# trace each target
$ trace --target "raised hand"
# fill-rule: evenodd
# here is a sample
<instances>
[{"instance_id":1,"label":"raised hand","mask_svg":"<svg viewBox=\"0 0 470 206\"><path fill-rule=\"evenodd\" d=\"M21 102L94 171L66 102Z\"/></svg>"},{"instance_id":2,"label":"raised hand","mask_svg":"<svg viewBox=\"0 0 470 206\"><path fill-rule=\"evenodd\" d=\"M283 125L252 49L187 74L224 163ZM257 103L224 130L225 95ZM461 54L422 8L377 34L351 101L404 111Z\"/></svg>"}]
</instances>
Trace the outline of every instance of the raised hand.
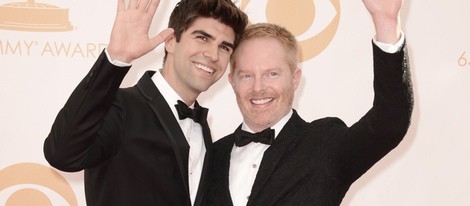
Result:
<instances>
[{"instance_id":1,"label":"raised hand","mask_svg":"<svg viewBox=\"0 0 470 206\"><path fill-rule=\"evenodd\" d=\"M388 43L395 43L399 38L400 33L401 29L400 20L400 10L403 4L403 0L363 0L364 4L371 15L374 23L376 34L376 40L381 42Z\"/></svg>"},{"instance_id":2,"label":"raised hand","mask_svg":"<svg viewBox=\"0 0 470 206\"><path fill-rule=\"evenodd\" d=\"M111 59L129 63L138 58L146 54L154 49L163 42L173 33L173 29L169 28L162 31L154 37L149 37L149 29L154 15L158 7L160 0L129 0L129 4L126 8L125 0L118 0L117 14L114 23L108 48L108 52Z\"/></svg>"}]
</instances>

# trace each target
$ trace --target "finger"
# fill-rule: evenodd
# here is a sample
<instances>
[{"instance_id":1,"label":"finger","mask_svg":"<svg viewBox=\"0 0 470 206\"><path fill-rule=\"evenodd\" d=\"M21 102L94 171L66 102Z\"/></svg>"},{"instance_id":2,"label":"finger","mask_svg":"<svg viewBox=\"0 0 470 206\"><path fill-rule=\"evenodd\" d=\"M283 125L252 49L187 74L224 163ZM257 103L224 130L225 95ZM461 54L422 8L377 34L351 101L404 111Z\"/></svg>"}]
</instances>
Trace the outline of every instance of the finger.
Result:
<instances>
[{"instance_id":1,"label":"finger","mask_svg":"<svg viewBox=\"0 0 470 206\"><path fill-rule=\"evenodd\" d=\"M139 0L130 0L129 5L129 7L127 7L133 9L138 8L139 4Z\"/></svg>"},{"instance_id":2,"label":"finger","mask_svg":"<svg viewBox=\"0 0 470 206\"><path fill-rule=\"evenodd\" d=\"M117 9L119 11L121 11L125 9L125 0L118 0Z\"/></svg>"},{"instance_id":3,"label":"finger","mask_svg":"<svg viewBox=\"0 0 470 206\"><path fill-rule=\"evenodd\" d=\"M137 9L143 12L146 12L149 6L149 4L153 1L151 0L139 0L138 7Z\"/></svg>"},{"instance_id":4,"label":"finger","mask_svg":"<svg viewBox=\"0 0 470 206\"><path fill-rule=\"evenodd\" d=\"M117 10L119 11L124 10L125 6L125 0L118 0L117 5Z\"/></svg>"},{"instance_id":5,"label":"finger","mask_svg":"<svg viewBox=\"0 0 470 206\"><path fill-rule=\"evenodd\" d=\"M172 28L168 28L162 31L154 37L151 39L152 43L154 46L155 47L162 43L163 42L168 38L174 33L174 30Z\"/></svg>"},{"instance_id":6,"label":"finger","mask_svg":"<svg viewBox=\"0 0 470 206\"><path fill-rule=\"evenodd\" d=\"M156 12L157 9L159 4L160 0L150 0L149 6L148 7L147 12L153 17Z\"/></svg>"},{"instance_id":7,"label":"finger","mask_svg":"<svg viewBox=\"0 0 470 206\"><path fill-rule=\"evenodd\" d=\"M150 0L139 0L138 3L138 4L136 8L137 9L143 12L145 12L146 9Z\"/></svg>"}]
</instances>

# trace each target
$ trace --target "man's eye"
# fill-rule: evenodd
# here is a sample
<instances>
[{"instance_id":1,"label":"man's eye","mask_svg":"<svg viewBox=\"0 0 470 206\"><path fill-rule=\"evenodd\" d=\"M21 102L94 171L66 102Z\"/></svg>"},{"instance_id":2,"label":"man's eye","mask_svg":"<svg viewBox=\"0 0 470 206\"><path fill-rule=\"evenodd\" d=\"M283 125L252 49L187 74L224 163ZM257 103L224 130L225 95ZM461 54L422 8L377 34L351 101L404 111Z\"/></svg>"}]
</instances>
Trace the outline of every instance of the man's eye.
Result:
<instances>
[{"instance_id":1,"label":"man's eye","mask_svg":"<svg viewBox=\"0 0 470 206\"><path fill-rule=\"evenodd\" d=\"M207 41L209 39L207 37L203 36L197 36L197 38L203 40L203 41Z\"/></svg>"},{"instance_id":2,"label":"man's eye","mask_svg":"<svg viewBox=\"0 0 470 206\"><path fill-rule=\"evenodd\" d=\"M228 52L231 52L231 48L225 45L220 45L220 48Z\"/></svg>"},{"instance_id":3,"label":"man's eye","mask_svg":"<svg viewBox=\"0 0 470 206\"><path fill-rule=\"evenodd\" d=\"M271 72L268 74L271 78L272 77L278 76L278 73L276 72Z\"/></svg>"},{"instance_id":4,"label":"man's eye","mask_svg":"<svg viewBox=\"0 0 470 206\"><path fill-rule=\"evenodd\" d=\"M249 74L243 74L239 76L241 77L239 78L244 79L248 79L252 76Z\"/></svg>"}]
</instances>

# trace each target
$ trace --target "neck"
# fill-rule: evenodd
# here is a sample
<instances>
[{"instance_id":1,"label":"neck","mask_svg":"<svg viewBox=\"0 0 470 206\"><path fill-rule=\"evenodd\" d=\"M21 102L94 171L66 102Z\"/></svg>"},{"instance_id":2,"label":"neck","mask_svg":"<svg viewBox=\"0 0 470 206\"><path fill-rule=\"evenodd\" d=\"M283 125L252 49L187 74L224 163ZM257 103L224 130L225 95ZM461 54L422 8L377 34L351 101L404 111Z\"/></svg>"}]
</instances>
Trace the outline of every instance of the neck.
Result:
<instances>
[{"instance_id":1,"label":"neck","mask_svg":"<svg viewBox=\"0 0 470 206\"><path fill-rule=\"evenodd\" d=\"M171 72L171 68L168 68L164 66L164 67L161 71L161 73L163 77L167 82L172 89L176 92L183 102L188 105L188 106L193 104L196 100L200 93L185 88L183 84L175 78L174 74Z\"/></svg>"}]
</instances>

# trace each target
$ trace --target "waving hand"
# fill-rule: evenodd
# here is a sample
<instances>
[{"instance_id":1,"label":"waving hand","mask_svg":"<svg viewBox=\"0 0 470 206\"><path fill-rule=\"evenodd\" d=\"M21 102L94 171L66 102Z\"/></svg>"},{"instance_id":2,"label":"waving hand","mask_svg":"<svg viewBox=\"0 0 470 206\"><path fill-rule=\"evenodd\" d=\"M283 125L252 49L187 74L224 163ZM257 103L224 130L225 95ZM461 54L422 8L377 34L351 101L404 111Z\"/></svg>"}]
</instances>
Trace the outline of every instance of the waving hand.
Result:
<instances>
[{"instance_id":1,"label":"waving hand","mask_svg":"<svg viewBox=\"0 0 470 206\"><path fill-rule=\"evenodd\" d=\"M118 6L116 18L114 23L108 48L108 52L112 60L117 60L130 63L134 60L146 54L155 48L169 37L174 32L170 27L162 31L154 37L149 37L149 29L154 15L158 7L160 0L129 0L127 7L125 1L126 0L118 0Z\"/></svg>"},{"instance_id":2,"label":"waving hand","mask_svg":"<svg viewBox=\"0 0 470 206\"><path fill-rule=\"evenodd\" d=\"M364 4L371 15L373 20L376 32L376 39L381 42L388 43L395 43L399 39L399 35L401 30L400 25L400 10L403 4L403 0L363 0Z\"/></svg>"}]
</instances>

